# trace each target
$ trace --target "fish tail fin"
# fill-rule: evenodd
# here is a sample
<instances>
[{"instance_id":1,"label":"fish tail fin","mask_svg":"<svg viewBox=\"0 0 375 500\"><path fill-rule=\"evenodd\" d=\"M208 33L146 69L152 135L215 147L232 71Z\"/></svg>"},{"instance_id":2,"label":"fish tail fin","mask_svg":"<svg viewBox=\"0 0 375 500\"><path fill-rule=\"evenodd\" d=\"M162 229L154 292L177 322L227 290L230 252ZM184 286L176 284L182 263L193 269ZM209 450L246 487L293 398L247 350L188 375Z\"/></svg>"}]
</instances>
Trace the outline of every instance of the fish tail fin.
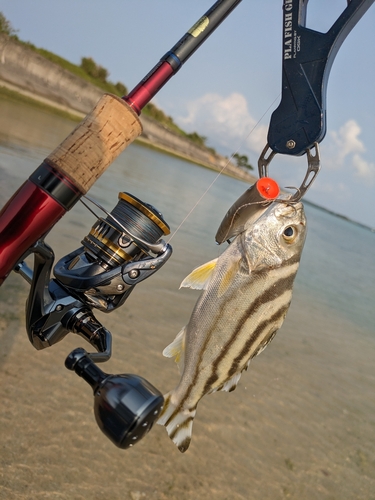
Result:
<instances>
[{"instance_id":1,"label":"fish tail fin","mask_svg":"<svg viewBox=\"0 0 375 500\"><path fill-rule=\"evenodd\" d=\"M172 403L171 398L172 392L168 392L164 397L164 405L157 423L165 426L167 432L170 438L182 453L188 449L191 439L193 422L196 412L195 408L191 410L187 409L178 409L178 407Z\"/></svg>"}]
</instances>

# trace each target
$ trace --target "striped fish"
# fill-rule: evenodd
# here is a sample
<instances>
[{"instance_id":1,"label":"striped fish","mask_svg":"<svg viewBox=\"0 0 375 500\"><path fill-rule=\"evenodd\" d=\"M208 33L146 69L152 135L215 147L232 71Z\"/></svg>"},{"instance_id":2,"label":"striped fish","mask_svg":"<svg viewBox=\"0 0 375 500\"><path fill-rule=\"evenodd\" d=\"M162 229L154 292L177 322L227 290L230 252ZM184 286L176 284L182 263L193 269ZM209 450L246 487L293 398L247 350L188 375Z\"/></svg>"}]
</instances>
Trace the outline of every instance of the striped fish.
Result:
<instances>
[{"instance_id":1,"label":"striped fish","mask_svg":"<svg viewBox=\"0 0 375 500\"><path fill-rule=\"evenodd\" d=\"M290 204L286 202L275 202L254 222L233 240L220 257L196 269L180 285L203 290L195 306L188 324L180 332L174 341L162 353L167 357L174 357L179 364L182 375L177 387L165 395L165 403L158 423L165 426L169 436L182 453L186 451L190 443L193 423L198 402L204 395L221 390L230 392L235 389L242 372L247 369L252 358L262 352L273 338L283 322L291 302L293 282L297 272L306 234L306 221L302 203Z\"/></svg>"}]
</instances>

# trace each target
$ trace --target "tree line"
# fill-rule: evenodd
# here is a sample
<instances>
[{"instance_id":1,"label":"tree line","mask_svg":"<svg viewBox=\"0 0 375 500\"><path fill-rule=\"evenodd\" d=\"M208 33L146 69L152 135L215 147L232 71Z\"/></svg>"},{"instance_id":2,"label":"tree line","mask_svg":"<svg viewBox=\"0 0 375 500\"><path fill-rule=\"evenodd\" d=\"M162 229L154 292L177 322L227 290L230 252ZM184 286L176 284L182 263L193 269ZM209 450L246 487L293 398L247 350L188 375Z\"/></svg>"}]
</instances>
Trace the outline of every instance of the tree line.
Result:
<instances>
[{"instance_id":1,"label":"tree line","mask_svg":"<svg viewBox=\"0 0 375 500\"><path fill-rule=\"evenodd\" d=\"M94 61L92 57L82 57L80 66L75 65L56 55L44 49L40 49L28 42L22 42L17 35L18 30L14 29L10 21L9 21L0 10L0 32L19 41L42 55L53 62L60 65L78 76L85 78L94 84L106 91L114 93L122 97L128 94L128 88L122 82L112 83L109 79L109 71L105 68ZM207 137L201 135L196 132L188 133L182 130L174 121L172 117L167 115L150 101L143 110L143 113L151 117L173 131L185 137L201 147L208 148L213 154L217 153L214 149L207 146ZM253 168L248 162L247 156L236 153L231 156L236 162L239 167L253 170Z\"/></svg>"}]
</instances>

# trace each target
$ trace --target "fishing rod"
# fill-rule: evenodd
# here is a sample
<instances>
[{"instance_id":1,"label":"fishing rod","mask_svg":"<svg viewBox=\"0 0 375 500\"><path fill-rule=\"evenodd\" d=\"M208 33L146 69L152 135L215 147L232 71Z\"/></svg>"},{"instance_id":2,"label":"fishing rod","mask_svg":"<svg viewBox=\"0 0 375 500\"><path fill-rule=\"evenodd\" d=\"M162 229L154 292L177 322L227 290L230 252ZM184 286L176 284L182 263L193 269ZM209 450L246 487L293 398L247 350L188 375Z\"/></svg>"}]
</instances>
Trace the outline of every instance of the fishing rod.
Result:
<instances>
[{"instance_id":1,"label":"fishing rod","mask_svg":"<svg viewBox=\"0 0 375 500\"><path fill-rule=\"evenodd\" d=\"M138 116L143 108L181 67L242 0L219 0L208 10L139 83L128 95L121 98L113 95L105 94L94 108L76 128L43 162L5 205L0 214L0 256L0 286L15 266L27 254L29 249L41 236L46 234L67 211L85 194L119 154L142 133L142 126Z\"/></svg>"},{"instance_id":2,"label":"fishing rod","mask_svg":"<svg viewBox=\"0 0 375 500\"><path fill-rule=\"evenodd\" d=\"M146 380L135 375L112 375L103 372L96 364L107 360L111 357L112 335L94 316L93 309L110 312L121 306L137 284L150 276L163 266L172 253L172 248L160 238L169 233L169 227L158 210L128 193L120 192L117 204L110 213L87 196L87 192L120 153L142 133L142 126L138 116L146 105L242 0L218 0L160 60L129 94L122 98L109 94L104 95L93 109L62 143L49 155L10 199L0 213L0 286L13 269L31 285L26 310L26 328L30 342L39 351L60 341L70 332L76 333L88 342L97 352L90 353L81 347L71 351L64 364L89 383L94 393L94 410L96 421L103 432L117 447L130 448L149 431L158 417L164 401L162 394ZM79 199L93 212L98 209L103 212L82 242L83 246L65 256L53 267L55 255L52 249L43 239L61 217L76 204ZM25 258L34 254L33 270L25 263ZM95 210L91 209L88 204L94 204ZM55 277L51 279L52 269Z\"/></svg>"}]
</instances>

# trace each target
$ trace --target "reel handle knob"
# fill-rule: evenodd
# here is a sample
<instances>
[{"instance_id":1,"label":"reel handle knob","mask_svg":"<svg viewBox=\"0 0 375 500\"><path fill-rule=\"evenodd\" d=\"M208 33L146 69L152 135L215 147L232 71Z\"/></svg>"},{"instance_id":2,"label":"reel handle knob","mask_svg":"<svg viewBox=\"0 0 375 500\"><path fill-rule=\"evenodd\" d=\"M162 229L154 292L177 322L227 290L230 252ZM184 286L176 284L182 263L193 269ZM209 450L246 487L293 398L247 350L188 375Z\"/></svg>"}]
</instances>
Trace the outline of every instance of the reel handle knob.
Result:
<instances>
[{"instance_id":1,"label":"reel handle knob","mask_svg":"<svg viewBox=\"0 0 375 500\"><path fill-rule=\"evenodd\" d=\"M85 349L79 348L71 352L65 362L65 366L79 375L93 388L94 396L94 412L97 424L105 435L119 448L125 449L134 445L148 433L160 414L164 401L162 394L146 380L140 376L128 374L113 375L104 373L90 358Z\"/></svg>"}]
</instances>

